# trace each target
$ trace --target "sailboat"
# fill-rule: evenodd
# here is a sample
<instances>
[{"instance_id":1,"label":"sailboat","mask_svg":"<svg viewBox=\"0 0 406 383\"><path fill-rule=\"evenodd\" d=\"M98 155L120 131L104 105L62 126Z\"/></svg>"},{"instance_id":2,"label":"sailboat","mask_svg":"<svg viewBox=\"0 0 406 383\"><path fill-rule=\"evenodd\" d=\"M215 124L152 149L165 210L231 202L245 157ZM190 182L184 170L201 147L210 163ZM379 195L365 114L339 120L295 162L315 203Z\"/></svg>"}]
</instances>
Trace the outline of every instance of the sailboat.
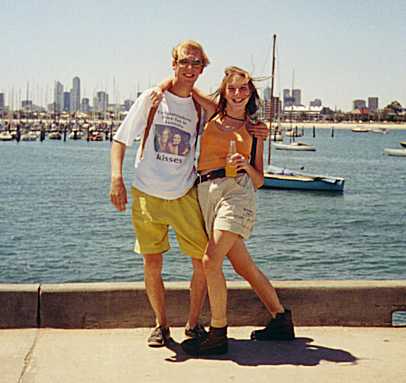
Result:
<instances>
[{"instance_id":1,"label":"sailboat","mask_svg":"<svg viewBox=\"0 0 406 383\"><path fill-rule=\"evenodd\" d=\"M271 166L271 146L280 145L280 144L271 143L272 139L272 135L270 135L268 142L268 166L264 174L264 183L263 188L291 190L305 190L318 191L343 192L345 179L341 177L333 177L321 175L314 175L297 172L284 168ZM271 105L274 106L273 99L274 80L275 66L275 54L276 36L274 33L273 38L272 74L271 79ZM274 114L273 108L271 108L270 123L270 128L272 124L273 112Z\"/></svg>"}]
</instances>

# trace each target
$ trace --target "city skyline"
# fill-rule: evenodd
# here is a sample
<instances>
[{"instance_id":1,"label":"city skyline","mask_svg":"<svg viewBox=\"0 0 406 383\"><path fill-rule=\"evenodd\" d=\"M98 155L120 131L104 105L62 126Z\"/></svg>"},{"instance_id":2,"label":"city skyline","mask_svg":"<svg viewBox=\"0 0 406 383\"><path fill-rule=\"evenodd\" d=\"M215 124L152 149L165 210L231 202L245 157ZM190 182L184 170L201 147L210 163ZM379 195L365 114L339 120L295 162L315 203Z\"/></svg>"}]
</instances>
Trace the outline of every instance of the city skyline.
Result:
<instances>
[{"instance_id":1,"label":"city skyline","mask_svg":"<svg viewBox=\"0 0 406 383\"><path fill-rule=\"evenodd\" d=\"M315 99L321 99L323 104L333 109L350 110L354 99L379 98L380 108L395 100L406 105L406 78L405 74L406 50L404 39L406 32L406 3L399 0L390 2L365 0L356 3L346 0L339 3L331 1L314 1L310 4L294 1L279 3L272 1L253 0L249 5L242 1L207 2L191 6L183 0L170 3L155 0L151 2L121 0L113 4L91 0L85 3L73 0L68 5L60 1L42 1L8 2L2 6L0 25L11 36L3 42L2 50L0 92L6 94L6 105L12 92L15 100L24 100L28 83L34 103L43 105L53 101L54 81L68 85L76 75L82 80L80 96L92 100L98 91L107 91L113 104L128 99L135 99L138 92L155 84L172 73L170 51L179 41L189 38L195 39L203 44L212 62L196 84L205 92L213 91L220 82L224 68L229 65L238 65L251 71L254 76L269 75L273 33L277 33L276 85L274 95L282 97L283 88L302 89L303 104L308 104ZM75 28L65 28L73 19ZM262 82L258 84L261 89L269 84Z\"/></svg>"},{"instance_id":2,"label":"city skyline","mask_svg":"<svg viewBox=\"0 0 406 383\"><path fill-rule=\"evenodd\" d=\"M28 108L37 107L50 111L57 112L88 112L92 110L99 111L106 111L110 105L124 106L124 110L129 110L129 108L139 95L140 91L134 99L128 99L118 100L113 104L109 102L109 93L103 90L98 90L92 98L92 104L89 97L81 97L81 79L76 75L72 80L72 85L71 89L67 91L64 84L57 80L54 81L53 97L50 103L45 105L35 104L29 94L29 85L27 84L26 98L16 101L16 108L13 103L7 105L4 101L6 96L0 92L0 111L4 110L5 106L9 110L15 110ZM274 99L281 100L284 109L287 107L300 107L304 110L314 108L330 107L322 103L321 99L316 97L312 100L309 100L307 105L302 104L302 89L295 88L293 89L283 89L282 97L274 95ZM367 109L373 112L377 110L385 107L385 105L379 105L379 97L373 96L369 96L364 99L356 99L352 100L352 109L342 111L346 112L358 109ZM264 102L270 100L271 90L269 86L263 88L261 97Z\"/></svg>"}]
</instances>

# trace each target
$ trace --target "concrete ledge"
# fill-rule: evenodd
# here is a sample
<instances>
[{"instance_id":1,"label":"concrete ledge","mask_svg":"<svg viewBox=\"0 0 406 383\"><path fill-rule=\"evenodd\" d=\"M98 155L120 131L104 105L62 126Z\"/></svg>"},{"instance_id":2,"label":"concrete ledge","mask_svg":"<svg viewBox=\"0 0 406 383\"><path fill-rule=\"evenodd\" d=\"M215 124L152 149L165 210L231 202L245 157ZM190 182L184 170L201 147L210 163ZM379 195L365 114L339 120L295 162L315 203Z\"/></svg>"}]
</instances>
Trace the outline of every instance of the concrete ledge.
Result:
<instances>
[{"instance_id":1,"label":"concrete ledge","mask_svg":"<svg viewBox=\"0 0 406 383\"><path fill-rule=\"evenodd\" d=\"M282 281L274 283L283 304L293 310L295 324L301 326L391 326L392 312L400 310L406 311L406 281ZM150 326L154 324L154 318L146 296L143 283L99 283L95 284L77 284L45 285L41 286L41 327L70 328L125 328ZM260 301L246 282L228 282L228 318L230 326L263 325L269 320L269 315ZM166 293L168 319L173 326L184 326L189 308L189 283L179 282L165 283ZM202 313L202 321L208 324L209 318L207 304Z\"/></svg>"},{"instance_id":2,"label":"concrete ledge","mask_svg":"<svg viewBox=\"0 0 406 383\"><path fill-rule=\"evenodd\" d=\"M40 285L38 284L9 284L1 285L0 283L0 329L15 328L30 328L38 326L38 293Z\"/></svg>"},{"instance_id":3,"label":"concrete ledge","mask_svg":"<svg viewBox=\"0 0 406 383\"><path fill-rule=\"evenodd\" d=\"M46 327L57 328L128 328L153 326L154 320L142 281L134 283L88 283L29 285L0 285L0 328ZM279 281L274 283L283 304L292 309L295 324L299 326L373 326L380 327L391 326L393 311L406 311L406 281L326 281ZM248 284L244 282L228 282L228 318L230 326L261 326L269 320L269 314ZM167 315L172 326L184 326L189 308L189 282L166 282ZM202 314L202 322L208 324L210 316L207 302Z\"/></svg>"}]
</instances>

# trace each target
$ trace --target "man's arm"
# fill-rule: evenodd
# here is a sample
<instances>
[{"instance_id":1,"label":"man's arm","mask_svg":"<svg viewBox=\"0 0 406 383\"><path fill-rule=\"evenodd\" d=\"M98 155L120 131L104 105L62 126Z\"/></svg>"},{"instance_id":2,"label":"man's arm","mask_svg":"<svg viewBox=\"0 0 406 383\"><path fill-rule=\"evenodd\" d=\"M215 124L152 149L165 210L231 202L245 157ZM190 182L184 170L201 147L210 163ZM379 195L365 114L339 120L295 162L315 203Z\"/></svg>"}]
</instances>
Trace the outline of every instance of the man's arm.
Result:
<instances>
[{"instance_id":1,"label":"man's arm","mask_svg":"<svg viewBox=\"0 0 406 383\"><path fill-rule=\"evenodd\" d=\"M261 140L265 140L268 138L269 134L269 130L267 126L263 123L258 123L254 124L250 121L247 125L247 129L250 134Z\"/></svg>"},{"instance_id":2,"label":"man's arm","mask_svg":"<svg viewBox=\"0 0 406 383\"><path fill-rule=\"evenodd\" d=\"M124 211L128 202L126 189L122 173L123 164L126 148L125 144L121 143L117 141L113 141L112 145L111 154L111 180L110 199L112 203L118 211Z\"/></svg>"}]
</instances>

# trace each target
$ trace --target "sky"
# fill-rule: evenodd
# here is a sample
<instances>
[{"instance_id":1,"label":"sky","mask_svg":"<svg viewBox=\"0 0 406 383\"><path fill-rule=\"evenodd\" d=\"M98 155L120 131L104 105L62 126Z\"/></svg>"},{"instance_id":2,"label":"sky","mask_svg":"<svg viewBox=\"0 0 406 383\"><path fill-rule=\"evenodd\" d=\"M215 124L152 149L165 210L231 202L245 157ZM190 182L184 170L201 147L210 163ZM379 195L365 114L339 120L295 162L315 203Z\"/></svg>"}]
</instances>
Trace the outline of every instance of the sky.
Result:
<instances>
[{"instance_id":1,"label":"sky","mask_svg":"<svg viewBox=\"0 0 406 383\"><path fill-rule=\"evenodd\" d=\"M315 0L311 1L289 0L223 0L188 1L184 0L111 0L0 0L0 92L6 93L6 104L16 103L26 97L27 90L34 103L44 105L52 100L55 79L62 82L67 90L71 89L73 76L80 76L83 96L92 98L98 89L109 91L110 103L136 97L136 93L154 85L171 74L171 49L182 40L195 39L203 45L211 61L196 85L206 92L214 91L219 84L226 66L236 65L249 70L255 77L271 74L272 35L277 34L276 49L275 96L281 95L284 88L302 88L302 103L306 105L315 98L320 98L325 106L346 111L352 108L352 100L378 96L380 108L395 100L406 106L406 0ZM256 83L260 89L269 84L269 80Z\"/></svg>"}]
</instances>

